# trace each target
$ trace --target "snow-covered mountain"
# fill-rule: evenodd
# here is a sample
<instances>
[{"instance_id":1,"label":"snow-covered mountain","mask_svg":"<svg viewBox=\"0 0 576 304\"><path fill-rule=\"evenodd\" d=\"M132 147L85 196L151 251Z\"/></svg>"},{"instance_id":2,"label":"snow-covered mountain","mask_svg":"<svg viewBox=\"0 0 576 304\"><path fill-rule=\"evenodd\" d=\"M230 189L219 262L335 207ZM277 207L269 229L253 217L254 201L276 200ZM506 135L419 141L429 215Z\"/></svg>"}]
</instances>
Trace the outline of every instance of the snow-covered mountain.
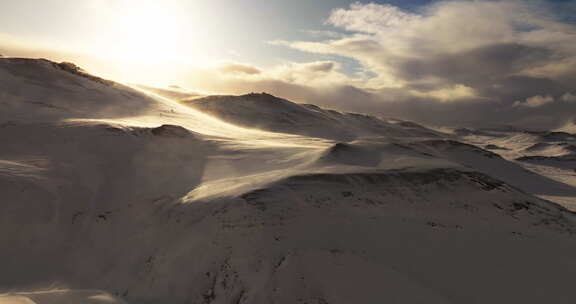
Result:
<instances>
[{"instance_id":1,"label":"snow-covered mountain","mask_svg":"<svg viewBox=\"0 0 576 304\"><path fill-rule=\"evenodd\" d=\"M162 91L130 87L97 78L69 64L58 64L44 60L1 58L0 63L0 237L0 303L504 303L573 303L572 279L576 273L576 216L570 210L540 197L573 197L573 186L543 174L520 158L535 143L561 145L569 137L544 134L471 130L446 134L409 122L334 111L288 101L266 94L183 98Z\"/></svg>"},{"instance_id":2,"label":"snow-covered mountain","mask_svg":"<svg viewBox=\"0 0 576 304\"><path fill-rule=\"evenodd\" d=\"M0 115L0 121L4 122L21 120L38 121L45 120L52 121L65 118L84 118L105 117L109 118L135 115L146 109L153 103L151 99L142 94L122 85L90 75L72 64L68 63L56 63L41 59L37 60L14 58L1 58L0 63L0 100L2 108Z\"/></svg>"},{"instance_id":3,"label":"snow-covered mountain","mask_svg":"<svg viewBox=\"0 0 576 304\"><path fill-rule=\"evenodd\" d=\"M191 98L183 100L186 105L229 122L242 126L261 129L273 132L278 132L345 141L361 137L380 136L409 137L439 137L439 133L410 122L384 119L362 114L352 113L346 113L324 109L312 104L298 104L264 93L253 93L241 96L210 96L202 98Z\"/></svg>"},{"instance_id":4,"label":"snow-covered mountain","mask_svg":"<svg viewBox=\"0 0 576 304\"><path fill-rule=\"evenodd\" d=\"M518 183L516 185L526 191L561 204L570 209L576 210L576 135L562 131L554 131L540 132L512 129L504 129L478 130L456 130L455 134L462 141L479 146L496 153L515 165L529 171L531 175L535 174L536 178L527 178L517 179ZM528 180L535 181L532 185L528 184L520 185ZM505 179L504 175L499 175L499 178Z\"/></svg>"}]
</instances>

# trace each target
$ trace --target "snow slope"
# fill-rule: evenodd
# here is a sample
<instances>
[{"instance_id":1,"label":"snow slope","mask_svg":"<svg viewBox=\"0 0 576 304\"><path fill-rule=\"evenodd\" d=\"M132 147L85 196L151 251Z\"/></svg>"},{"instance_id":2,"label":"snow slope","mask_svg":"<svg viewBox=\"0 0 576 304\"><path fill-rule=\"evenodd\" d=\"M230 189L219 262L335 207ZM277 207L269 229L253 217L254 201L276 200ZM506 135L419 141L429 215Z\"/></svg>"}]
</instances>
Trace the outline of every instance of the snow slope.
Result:
<instances>
[{"instance_id":1,"label":"snow slope","mask_svg":"<svg viewBox=\"0 0 576 304\"><path fill-rule=\"evenodd\" d=\"M131 116L146 110L153 102L150 98L125 86L89 75L70 64L59 64L42 59L2 58L0 62L0 98L2 109L0 113L0 123L22 120L29 120L33 121L69 118L79 118L114 117Z\"/></svg>"},{"instance_id":2,"label":"snow slope","mask_svg":"<svg viewBox=\"0 0 576 304\"><path fill-rule=\"evenodd\" d=\"M576 210L576 135L563 131L540 132L512 129L497 129L493 130L474 130L474 132L463 132L458 129L456 133L461 141L483 147L497 153L518 169L520 167L533 173L537 178L516 178L517 182L509 181L526 191L561 204L569 209ZM510 175L513 171L519 173L519 170L507 170L505 175L497 174L499 178L506 180L506 174ZM533 184L525 183L532 180Z\"/></svg>"},{"instance_id":3,"label":"snow slope","mask_svg":"<svg viewBox=\"0 0 576 304\"><path fill-rule=\"evenodd\" d=\"M359 137L376 136L406 136L413 137L417 136L434 137L441 135L436 132L413 123L395 120L388 121L368 115L352 113L344 113L332 110L327 110L311 104L298 104L264 93L259 94L254 93L241 96L210 96L202 98L192 98L181 101L188 106L232 123L247 127L261 129L274 132L278 132L345 141L353 140Z\"/></svg>"},{"instance_id":4,"label":"snow slope","mask_svg":"<svg viewBox=\"0 0 576 304\"><path fill-rule=\"evenodd\" d=\"M411 303L573 303L572 279L576 273L576 215L563 207L537 197L520 188L544 183L542 191L561 187L507 159L477 147L455 141L452 137L411 123L326 110L310 105L301 105L262 94L233 97L208 97L182 103L149 91L135 89L93 77L77 69L42 60L4 58L0 60L0 93L1 124L0 129L0 243L0 304L11 303Z\"/></svg>"}]
</instances>

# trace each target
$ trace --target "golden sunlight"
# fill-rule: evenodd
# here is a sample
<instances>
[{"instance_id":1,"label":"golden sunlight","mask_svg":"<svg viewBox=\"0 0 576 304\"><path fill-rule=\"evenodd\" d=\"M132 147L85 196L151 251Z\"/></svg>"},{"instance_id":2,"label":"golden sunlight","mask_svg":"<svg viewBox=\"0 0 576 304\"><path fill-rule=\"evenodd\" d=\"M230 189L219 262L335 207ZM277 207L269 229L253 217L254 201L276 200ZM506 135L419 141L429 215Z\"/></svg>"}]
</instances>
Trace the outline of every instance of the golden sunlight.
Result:
<instances>
[{"instance_id":1,"label":"golden sunlight","mask_svg":"<svg viewBox=\"0 0 576 304\"><path fill-rule=\"evenodd\" d=\"M177 62L183 58L182 49L184 42L188 43L194 39L194 34L189 32L190 26L184 38L183 30L185 19L180 13L175 2L170 6L170 1L163 2L123 0L108 15L108 23L104 34L110 42L109 47L102 53L107 57L133 63L160 63Z\"/></svg>"}]
</instances>

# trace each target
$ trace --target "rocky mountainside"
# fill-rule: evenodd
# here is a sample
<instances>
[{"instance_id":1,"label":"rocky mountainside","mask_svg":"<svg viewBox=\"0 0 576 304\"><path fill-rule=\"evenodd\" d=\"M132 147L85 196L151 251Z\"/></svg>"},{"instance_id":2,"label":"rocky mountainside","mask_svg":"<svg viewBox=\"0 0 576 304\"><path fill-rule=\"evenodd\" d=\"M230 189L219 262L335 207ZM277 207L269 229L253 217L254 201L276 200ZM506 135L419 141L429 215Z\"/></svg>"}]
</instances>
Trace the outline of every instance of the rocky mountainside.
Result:
<instances>
[{"instance_id":1,"label":"rocky mountainside","mask_svg":"<svg viewBox=\"0 0 576 304\"><path fill-rule=\"evenodd\" d=\"M567 138L544 141L545 134L524 134L477 130L443 133L409 122L340 112L294 103L266 94L206 97L181 100L172 95L133 88L94 77L80 70L43 60L0 58L0 240L4 245L0 255L0 303L331 303L573 303L572 279L576 274L576 215L571 211L542 197L570 197L573 186L538 172L517 157L536 142L527 139L523 145L511 145L531 136L552 145Z\"/></svg>"}]
</instances>

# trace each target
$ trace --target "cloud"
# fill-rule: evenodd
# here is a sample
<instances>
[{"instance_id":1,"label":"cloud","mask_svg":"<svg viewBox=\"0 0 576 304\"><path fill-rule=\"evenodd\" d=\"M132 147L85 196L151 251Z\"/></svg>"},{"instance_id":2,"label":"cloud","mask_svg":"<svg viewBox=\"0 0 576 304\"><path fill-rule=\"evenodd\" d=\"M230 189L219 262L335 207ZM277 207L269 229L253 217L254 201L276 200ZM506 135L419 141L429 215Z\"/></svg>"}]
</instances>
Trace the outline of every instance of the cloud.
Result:
<instances>
[{"instance_id":1,"label":"cloud","mask_svg":"<svg viewBox=\"0 0 576 304\"><path fill-rule=\"evenodd\" d=\"M330 61L321 61L323 62L318 62L308 63L303 65L304 69L306 69L312 72L330 72L334 70L337 65L337 63Z\"/></svg>"},{"instance_id":2,"label":"cloud","mask_svg":"<svg viewBox=\"0 0 576 304\"><path fill-rule=\"evenodd\" d=\"M390 5L382 5L371 3L367 4L355 3L348 9L334 9L326 23L351 31L378 34L384 29L390 28L418 21L420 16L402 11L397 7Z\"/></svg>"},{"instance_id":3,"label":"cloud","mask_svg":"<svg viewBox=\"0 0 576 304\"><path fill-rule=\"evenodd\" d=\"M567 102L576 103L576 94L566 93L561 98L562 101Z\"/></svg>"},{"instance_id":4,"label":"cloud","mask_svg":"<svg viewBox=\"0 0 576 304\"><path fill-rule=\"evenodd\" d=\"M187 82L195 85L204 90L220 92L226 92L242 90L255 91L263 87L270 87L272 83L276 85L271 87L308 87L321 88L350 85L361 80L352 78L340 71L341 68L339 63L332 61L316 61L300 63L289 62L266 69L262 69L252 65L236 63L227 63L214 68L210 68L203 70L197 70L190 74Z\"/></svg>"},{"instance_id":5,"label":"cloud","mask_svg":"<svg viewBox=\"0 0 576 304\"><path fill-rule=\"evenodd\" d=\"M218 70L226 74L246 74L251 75L260 74L261 70L255 67L249 65L237 63L226 63L219 67Z\"/></svg>"},{"instance_id":6,"label":"cloud","mask_svg":"<svg viewBox=\"0 0 576 304\"><path fill-rule=\"evenodd\" d=\"M353 3L350 7L333 10L326 23L347 32L344 36L325 40L280 42L285 45L306 52L344 57L356 60L370 77L349 84L371 95L367 102L376 113L418 120L433 124L456 125L530 124L532 116L539 127L549 128L572 118L576 105L563 100L572 99L576 91L576 26L561 19L554 10L543 2L513 1L441 1L410 12L391 5ZM357 100L353 103L344 99L331 103L348 110L359 110L363 108Z\"/></svg>"},{"instance_id":7,"label":"cloud","mask_svg":"<svg viewBox=\"0 0 576 304\"><path fill-rule=\"evenodd\" d=\"M354 83L354 79L346 75L340 71L341 68L339 63L332 61L313 61L315 62L296 63L292 62L283 64L270 69L265 73L264 77L271 79L288 82L289 83L309 86L322 87L340 85L348 85Z\"/></svg>"},{"instance_id":8,"label":"cloud","mask_svg":"<svg viewBox=\"0 0 576 304\"><path fill-rule=\"evenodd\" d=\"M542 96L538 95L526 99L525 101L521 102L517 101L514 105L515 106L536 107L538 107L554 102L554 98L551 96Z\"/></svg>"},{"instance_id":9,"label":"cloud","mask_svg":"<svg viewBox=\"0 0 576 304\"><path fill-rule=\"evenodd\" d=\"M555 98L549 95L544 96L538 95L530 97L523 101L516 101L513 106L520 107L538 108L546 106L552 106L562 104L566 106L572 106L573 103L576 103L576 95L569 93L567 93L557 98Z\"/></svg>"},{"instance_id":10,"label":"cloud","mask_svg":"<svg viewBox=\"0 0 576 304\"><path fill-rule=\"evenodd\" d=\"M471 88L461 84L456 84L455 86L431 90L424 92L416 90L409 91L412 95L426 98L432 98L443 102L460 101L476 97L477 95L476 91Z\"/></svg>"}]
</instances>

